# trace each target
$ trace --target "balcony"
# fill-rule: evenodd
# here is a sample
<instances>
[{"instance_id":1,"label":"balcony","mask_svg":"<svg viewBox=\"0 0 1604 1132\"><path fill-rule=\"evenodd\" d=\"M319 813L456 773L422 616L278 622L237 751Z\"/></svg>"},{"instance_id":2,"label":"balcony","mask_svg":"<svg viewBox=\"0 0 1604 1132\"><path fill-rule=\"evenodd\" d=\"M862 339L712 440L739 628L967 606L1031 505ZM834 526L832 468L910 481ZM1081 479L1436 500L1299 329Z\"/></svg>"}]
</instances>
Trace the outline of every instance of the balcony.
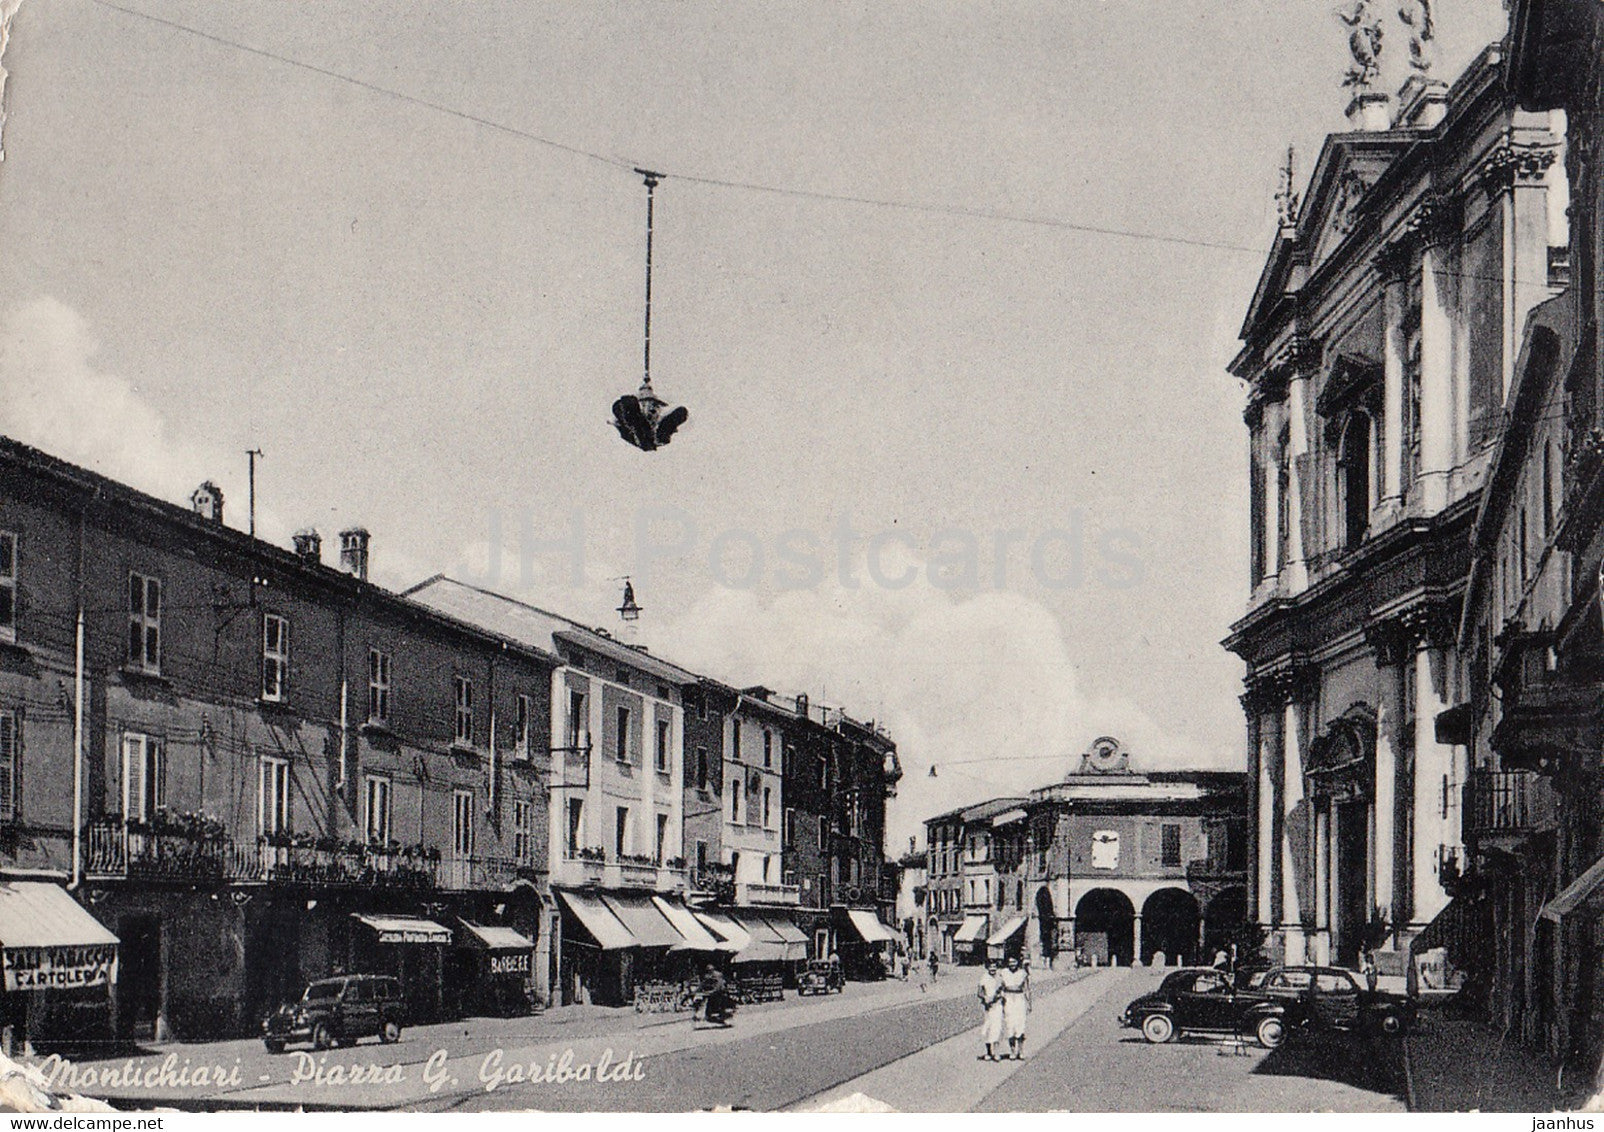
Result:
<instances>
[{"instance_id":1,"label":"balcony","mask_svg":"<svg viewBox=\"0 0 1604 1132\"><path fill-rule=\"evenodd\" d=\"M91 878L191 883L253 881L262 879L261 862L255 850L234 843L218 821L201 818L172 819L160 814L155 821L127 823L113 817L88 827L85 851L85 871Z\"/></svg>"},{"instance_id":2,"label":"balcony","mask_svg":"<svg viewBox=\"0 0 1604 1132\"><path fill-rule=\"evenodd\" d=\"M703 867L690 869L688 876L688 884L691 892L710 897L715 903L728 904L734 903L736 890L732 866L726 864L709 864Z\"/></svg>"},{"instance_id":3,"label":"balcony","mask_svg":"<svg viewBox=\"0 0 1604 1132\"><path fill-rule=\"evenodd\" d=\"M431 891L439 885L440 857L438 850L421 847L373 846L302 835L273 834L259 848L262 876L269 883L310 887L380 888L407 891Z\"/></svg>"},{"instance_id":4,"label":"balcony","mask_svg":"<svg viewBox=\"0 0 1604 1132\"><path fill-rule=\"evenodd\" d=\"M593 857L585 850L563 856L562 860L556 863L552 871L552 883L570 887L598 886L603 884L606 867L605 857L598 852Z\"/></svg>"},{"instance_id":5,"label":"balcony","mask_svg":"<svg viewBox=\"0 0 1604 1132\"><path fill-rule=\"evenodd\" d=\"M439 861L438 878L439 888L448 891L507 891L521 878L531 875L530 870L512 858L498 857L448 857Z\"/></svg>"},{"instance_id":6,"label":"balcony","mask_svg":"<svg viewBox=\"0 0 1604 1132\"><path fill-rule=\"evenodd\" d=\"M596 887L619 890L633 889L661 892L678 891L683 888L686 871L681 859L671 859L661 864L651 857L630 855L610 860L605 852L598 848L586 847L563 859L552 871L551 883L571 887Z\"/></svg>"},{"instance_id":7,"label":"balcony","mask_svg":"<svg viewBox=\"0 0 1604 1132\"><path fill-rule=\"evenodd\" d=\"M753 905L782 906L794 907L800 905L800 891L798 886L793 885L738 882L734 885L735 903L742 906Z\"/></svg>"},{"instance_id":8,"label":"balcony","mask_svg":"<svg viewBox=\"0 0 1604 1132\"><path fill-rule=\"evenodd\" d=\"M1547 777L1530 770L1474 770L1465 788L1465 833L1482 839L1515 838L1555 829L1558 817L1554 790Z\"/></svg>"}]
</instances>

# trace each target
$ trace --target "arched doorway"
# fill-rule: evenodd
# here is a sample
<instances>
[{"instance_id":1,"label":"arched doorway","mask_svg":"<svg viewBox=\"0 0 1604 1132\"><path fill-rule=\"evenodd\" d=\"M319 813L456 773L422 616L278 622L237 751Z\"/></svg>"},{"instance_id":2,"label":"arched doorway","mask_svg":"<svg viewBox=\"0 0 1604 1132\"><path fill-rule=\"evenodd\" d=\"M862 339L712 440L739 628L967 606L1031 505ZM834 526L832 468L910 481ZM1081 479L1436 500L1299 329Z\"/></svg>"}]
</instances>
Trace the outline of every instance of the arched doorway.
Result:
<instances>
[{"instance_id":1,"label":"arched doorway","mask_svg":"<svg viewBox=\"0 0 1604 1132\"><path fill-rule=\"evenodd\" d=\"M1152 893L1144 903L1142 914L1143 922L1141 957L1143 964L1150 964L1156 954L1162 953L1166 965L1185 964L1196 959L1199 948L1201 915L1196 899L1190 892L1177 888L1163 888Z\"/></svg>"},{"instance_id":2,"label":"arched doorway","mask_svg":"<svg viewBox=\"0 0 1604 1132\"><path fill-rule=\"evenodd\" d=\"M1236 940L1248 918L1248 906L1247 891L1244 887L1235 886L1221 890L1209 901L1205 909L1204 929L1205 961L1218 950L1229 952L1231 944Z\"/></svg>"},{"instance_id":3,"label":"arched doorway","mask_svg":"<svg viewBox=\"0 0 1604 1132\"><path fill-rule=\"evenodd\" d=\"M1057 919L1048 887L1044 886L1038 890L1035 903L1037 916L1040 954L1047 960L1050 967L1057 951L1058 941Z\"/></svg>"},{"instance_id":4,"label":"arched doorway","mask_svg":"<svg viewBox=\"0 0 1604 1132\"><path fill-rule=\"evenodd\" d=\"M1102 963L1116 961L1123 966L1132 965L1134 952L1134 908L1129 898L1116 889L1097 888L1084 894L1076 905L1076 936L1081 954Z\"/></svg>"}]
</instances>

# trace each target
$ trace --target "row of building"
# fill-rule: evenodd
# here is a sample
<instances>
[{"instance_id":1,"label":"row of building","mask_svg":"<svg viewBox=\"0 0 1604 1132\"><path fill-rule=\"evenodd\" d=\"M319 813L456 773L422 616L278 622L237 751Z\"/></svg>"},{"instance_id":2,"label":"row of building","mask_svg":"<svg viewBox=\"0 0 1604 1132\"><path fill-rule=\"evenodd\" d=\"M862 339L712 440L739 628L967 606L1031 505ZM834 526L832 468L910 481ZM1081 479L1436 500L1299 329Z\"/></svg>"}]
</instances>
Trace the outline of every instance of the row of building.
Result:
<instances>
[{"instance_id":1,"label":"row of building","mask_svg":"<svg viewBox=\"0 0 1604 1132\"><path fill-rule=\"evenodd\" d=\"M1247 662L1245 705L1255 861L1248 880L1254 914L1285 959L1351 962L1372 947L1380 964L1423 983L1461 989L1503 1030L1593 1073L1604 1050L1604 846L1600 826L1604 723L1604 636L1599 594L1604 538L1604 414L1598 303L1601 239L1600 120L1604 9L1596 0L1513 0L1509 38L1485 51L1449 86L1419 65L1395 98L1360 81L1350 108L1352 130L1328 137L1301 202L1286 179L1279 232L1249 309L1232 373L1246 383L1250 450L1250 605L1226 643Z\"/></svg>"},{"instance_id":2,"label":"row of building","mask_svg":"<svg viewBox=\"0 0 1604 1132\"><path fill-rule=\"evenodd\" d=\"M6 1024L68 1031L109 981L120 1035L189 1037L250 1031L275 1002L330 972L379 971L401 976L415 1018L447 1017L538 1002L625 1002L641 983L683 975L686 965L716 959L781 973L803 959L834 956L874 971L895 893L883 857L886 802L901 774L895 744L877 725L757 687L735 688L672 663L614 634L442 576L397 595L368 581L369 533L342 531L336 564L323 562L320 536L306 530L284 550L224 524L222 493L204 484L183 508L0 437L0 896L16 890L20 917L60 925L43 938L3 923ZM117 942L108 964L104 928Z\"/></svg>"},{"instance_id":3,"label":"row of building","mask_svg":"<svg viewBox=\"0 0 1604 1132\"><path fill-rule=\"evenodd\" d=\"M916 956L932 953L949 962L970 963L1013 955L1050 965L1063 953L1082 963L1204 963L1240 939L1248 911L1247 780L1238 772L1137 770L1116 738L1096 739L1066 778L1021 796L994 798L927 819L925 853L904 861L906 899L898 917Z\"/></svg>"}]
</instances>

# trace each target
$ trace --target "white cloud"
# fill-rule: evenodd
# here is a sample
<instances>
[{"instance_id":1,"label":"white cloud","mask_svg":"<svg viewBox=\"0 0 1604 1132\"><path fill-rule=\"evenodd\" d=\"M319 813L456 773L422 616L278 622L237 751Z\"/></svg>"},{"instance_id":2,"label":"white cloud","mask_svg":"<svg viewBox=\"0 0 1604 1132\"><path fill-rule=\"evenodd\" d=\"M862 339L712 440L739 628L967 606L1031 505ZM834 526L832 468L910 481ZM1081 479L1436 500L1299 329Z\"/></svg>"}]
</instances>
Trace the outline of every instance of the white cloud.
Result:
<instances>
[{"instance_id":1,"label":"white cloud","mask_svg":"<svg viewBox=\"0 0 1604 1132\"><path fill-rule=\"evenodd\" d=\"M898 745L905 773L888 824L888 850L899 851L936 812L992 796L1029 790L1061 777L1096 736L1113 733L1127 745L1138 768L1233 767L1241 760L1236 751L1215 751L1179 738L1128 700L1089 697L1077 681L1078 661L1055 615L1023 595L993 591L962 599L930 585L923 570L915 584L893 592L866 585L847 590L834 578L815 590L795 591L767 600L750 591L714 589L654 636L661 652L690 666L734 682L766 684L788 694L797 691L886 725Z\"/></svg>"}]
</instances>

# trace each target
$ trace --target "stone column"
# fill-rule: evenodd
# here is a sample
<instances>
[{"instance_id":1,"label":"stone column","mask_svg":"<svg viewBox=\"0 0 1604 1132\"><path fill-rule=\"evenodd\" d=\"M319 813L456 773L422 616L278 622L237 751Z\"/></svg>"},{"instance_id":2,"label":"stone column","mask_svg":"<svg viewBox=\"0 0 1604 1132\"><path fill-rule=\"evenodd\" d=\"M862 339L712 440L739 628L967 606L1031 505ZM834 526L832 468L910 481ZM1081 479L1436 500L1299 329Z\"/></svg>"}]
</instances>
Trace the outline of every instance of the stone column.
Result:
<instances>
[{"instance_id":1,"label":"stone column","mask_svg":"<svg viewBox=\"0 0 1604 1132\"><path fill-rule=\"evenodd\" d=\"M1281 751L1281 836L1280 926L1286 937L1286 963L1300 963L1305 959L1304 892L1299 883L1300 875L1311 880L1313 829L1304 795L1304 757L1310 736L1305 733L1308 705L1317 690L1318 673L1309 666L1297 664L1278 674L1278 687L1284 699Z\"/></svg>"},{"instance_id":2,"label":"stone column","mask_svg":"<svg viewBox=\"0 0 1604 1132\"><path fill-rule=\"evenodd\" d=\"M1134 914L1133 921L1133 949L1132 966L1144 966L1142 958L1142 916L1139 911Z\"/></svg>"},{"instance_id":3,"label":"stone column","mask_svg":"<svg viewBox=\"0 0 1604 1132\"><path fill-rule=\"evenodd\" d=\"M1503 390L1507 400L1525 321L1530 310L1549 296L1548 273L1549 228L1545 176L1559 154L1557 147L1547 144L1525 145L1506 143L1494 150L1482 167L1482 182L1498 215L1502 236L1503 336Z\"/></svg>"},{"instance_id":4,"label":"stone column","mask_svg":"<svg viewBox=\"0 0 1604 1132\"><path fill-rule=\"evenodd\" d=\"M1334 878L1331 856L1335 815L1330 800L1324 800L1315 813L1315 923L1314 960L1324 964L1329 953L1333 919L1333 904L1330 887Z\"/></svg>"},{"instance_id":5,"label":"stone column","mask_svg":"<svg viewBox=\"0 0 1604 1132\"><path fill-rule=\"evenodd\" d=\"M1413 679L1413 643L1401 622L1396 620L1374 623L1365 632L1373 651L1377 668L1377 725L1372 816L1373 829L1367 888L1370 893L1370 909L1381 908L1394 930L1407 920L1407 910L1399 906L1398 894L1408 886L1397 884L1400 863L1408 858L1407 851L1400 854L1397 842L1399 753L1404 749L1403 679Z\"/></svg>"},{"instance_id":6,"label":"stone column","mask_svg":"<svg viewBox=\"0 0 1604 1132\"><path fill-rule=\"evenodd\" d=\"M1287 559L1282 578L1282 588L1292 595L1300 592L1307 587L1306 550L1303 533L1304 479L1315 472L1309 467L1310 451L1309 433L1310 379L1318 365L1319 346L1309 339L1299 334L1290 340L1274 364L1286 373L1287 455L1289 470L1288 498L1285 502Z\"/></svg>"},{"instance_id":7,"label":"stone column","mask_svg":"<svg viewBox=\"0 0 1604 1132\"><path fill-rule=\"evenodd\" d=\"M1384 378L1382 428L1381 500L1384 506L1400 507L1403 488L1403 464L1405 444L1403 410L1405 394L1406 346L1404 326L1407 304L1407 273L1411 256L1407 244L1392 244L1376 258L1376 266L1383 283L1383 306L1384 328L1383 357Z\"/></svg>"},{"instance_id":8,"label":"stone column","mask_svg":"<svg viewBox=\"0 0 1604 1132\"><path fill-rule=\"evenodd\" d=\"M1276 732L1279 725L1279 713L1267 714L1272 708L1271 697L1262 679L1250 677L1241 700L1247 720L1248 746L1248 763L1253 783L1253 807L1250 830L1254 848L1254 867L1249 878L1250 900L1249 914L1266 930L1274 930L1279 919L1275 899L1275 873L1279 850L1277 844L1277 790L1275 768L1279 760L1279 752L1276 748Z\"/></svg>"},{"instance_id":9,"label":"stone column","mask_svg":"<svg viewBox=\"0 0 1604 1132\"><path fill-rule=\"evenodd\" d=\"M1413 843L1411 847L1411 873L1412 905L1408 919L1411 930L1425 927L1449 902L1439 876L1439 846L1456 839L1448 836L1442 814L1443 781L1452 771L1455 748L1436 742L1436 716L1448 708L1446 683L1452 627L1449 610L1440 606L1426 606L1410 611L1409 622L1414 644L1413 675L1415 690L1415 759L1413 789Z\"/></svg>"},{"instance_id":10,"label":"stone column","mask_svg":"<svg viewBox=\"0 0 1604 1132\"><path fill-rule=\"evenodd\" d=\"M1456 427L1454 409L1456 398L1453 370L1453 313L1456 303L1456 259L1452 241L1459 231L1459 210L1457 202L1434 196L1422 201L1410 223L1421 250L1420 407L1420 464L1418 490L1423 512L1433 515L1447 505L1449 477L1455 462Z\"/></svg>"}]
</instances>

